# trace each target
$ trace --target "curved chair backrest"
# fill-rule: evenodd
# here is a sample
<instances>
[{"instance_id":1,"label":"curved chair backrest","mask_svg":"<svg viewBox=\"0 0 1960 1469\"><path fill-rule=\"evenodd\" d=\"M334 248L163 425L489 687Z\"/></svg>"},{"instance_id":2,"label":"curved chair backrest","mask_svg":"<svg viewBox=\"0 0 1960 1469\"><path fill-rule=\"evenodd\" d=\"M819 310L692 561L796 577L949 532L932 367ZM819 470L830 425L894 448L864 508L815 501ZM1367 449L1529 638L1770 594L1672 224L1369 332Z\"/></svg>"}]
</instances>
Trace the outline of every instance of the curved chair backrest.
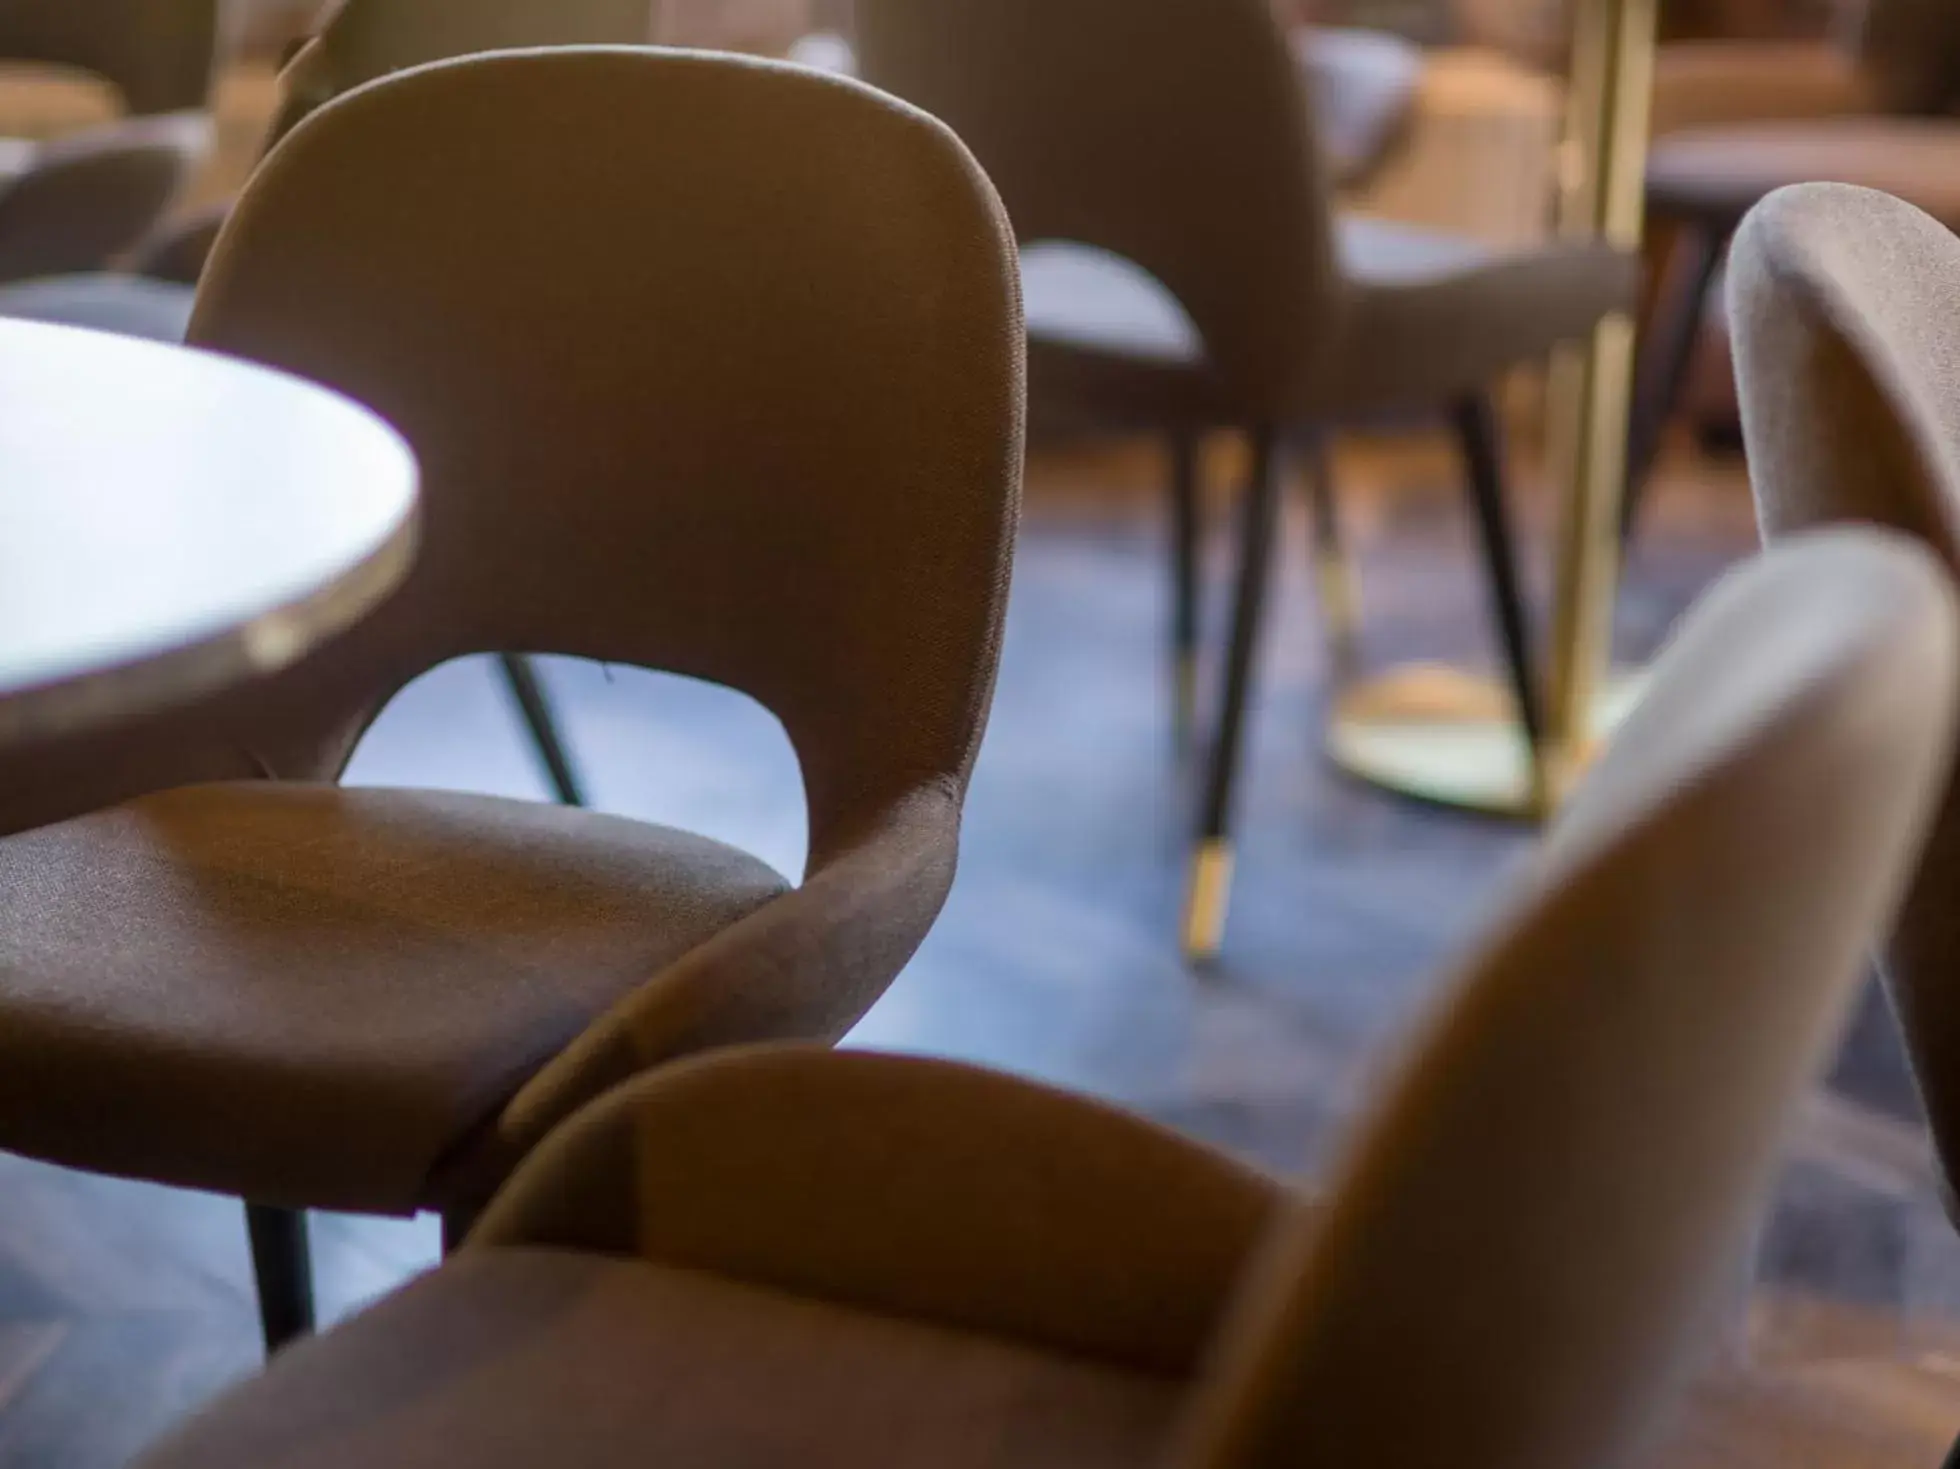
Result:
<instances>
[{"instance_id":1,"label":"curved chair backrest","mask_svg":"<svg viewBox=\"0 0 1960 1469\"><path fill-rule=\"evenodd\" d=\"M1429 1022L1318 1210L1304 1210L1252 1267L1189 1429L1187 1463L1213 1469L1352 1462L1382 1469L1563 1469L1620 1464L1641 1439L1731 1279L1771 1169L1783 1114L1826 1056L1873 936L1891 916L1950 750L1956 685L1956 620L1950 584L1923 550L1876 532L1836 532L1764 557L1711 594L1655 670L1654 687L1551 834L1537 876Z\"/></svg>"},{"instance_id":2,"label":"curved chair backrest","mask_svg":"<svg viewBox=\"0 0 1960 1469\"><path fill-rule=\"evenodd\" d=\"M248 694L262 765L277 774L332 775L361 724L407 679L453 656L487 650L552 651L691 674L748 692L782 720L804 768L814 863L842 828L927 785L962 790L989 699L1018 504L1024 353L1010 233L983 175L942 125L859 84L772 64L649 49L570 49L466 57L369 84L322 108L269 156L239 201L202 284L189 339L334 386L388 416L414 446L423 467L423 541L416 566L393 601L275 688Z\"/></svg>"},{"instance_id":3,"label":"curved chair backrest","mask_svg":"<svg viewBox=\"0 0 1960 1469\"><path fill-rule=\"evenodd\" d=\"M141 115L201 109L208 105L218 57L221 0L7 0L0 8L0 57L73 66L99 75L119 88L131 113Z\"/></svg>"},{"instance_id":4,"label":"curved chair backrest","mask_svg":"<svg viewBox=\"0 0 1960 1469\"><path fill-rule=\"evenodd\" d=\"M1768 198L1744 221L1733 248L1729 291L1743 417L1762 527L1771 542L1808 527L1840 521L1879 522L1918 537L1960 574L1960 241L1943 225L1901 201L1865 189L1819 184L1786 189ZM1950 1207L1960 1175L1960 784L1950 791L1886 957L1886 970L1947 1179Z\"/></svg>"},{"instance_id":5,"label":"curved chair backrest","mask_svg":"<svg viewBox=\"0 0 1960 1469\"><path fill-rule=\"evenodd\" d=\"M1299 66L1264 0L856 0L855 19L861 77L927 109L957 131L995 181L1022 242L1073 241L1121 255L1156 276L1190 312L1215 366L1253 406L1279 397L1305 371L1337 297L1329 199Z\"/></svg>"},{"instance_id":6,"label":"curved chair backrest","mask_svg":"<svg viewBox=\"0 0 1960 1469\"><path fill-rule=\"evenodd\" d=\"M269 145L284 137L298 122L329 100L361 84L420 65L489 51L551 46L645 44L650 40L657 0L343 0L316 35L297 52L281 74L282 102L269 134Z\"/></svg>"}]
</instances>

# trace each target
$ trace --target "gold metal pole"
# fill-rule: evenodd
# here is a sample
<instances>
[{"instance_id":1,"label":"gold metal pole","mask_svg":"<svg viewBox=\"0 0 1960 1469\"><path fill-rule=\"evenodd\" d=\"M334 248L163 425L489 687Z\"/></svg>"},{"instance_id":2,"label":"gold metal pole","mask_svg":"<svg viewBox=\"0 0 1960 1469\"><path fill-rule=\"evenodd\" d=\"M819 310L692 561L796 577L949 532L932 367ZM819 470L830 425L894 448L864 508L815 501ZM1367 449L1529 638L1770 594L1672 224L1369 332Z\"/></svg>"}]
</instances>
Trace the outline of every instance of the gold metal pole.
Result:
<instances>
[{"instance_id":1,"label":"gold metal pole","mask_svg":"<svg viewBox=\"0 0 1960 1469\"><path fill-rule=\"evenodd\" d=\"M1624 315L1601 325L1587 348L1567 350L1555 363L1548 398L1549 469L1568 488L1558 537L1545 768L1537 766L1503 687L1486 677L1438 664L1403 668L1348 690L1339 700L1328 738L1329 753L1345 769L1373 783L1440 803L1505 815L1538 817L1557 800L1592 748L1596 735L1629 706L1633 684L1610 678L1610 645L1620 548L1618 530L1632 373L1633 325ZM1561 156L1559 218L1562 232L1602 236L1632 251L1639 247L1658 0L1576 0L1568 112Z\"/></svg>"},{"instance_id":2,"label":"gold metal pole","mask_svg":"<svg viewBox=\"0 0 1960 1469\"><path fill-rule=\"evenodd\" d=\"M1582 361L1564 364L1554 378L1553 422L1559 425L1570 473L1557 562L1550 700L1554 801L1585 765L1600 730L1610 727L1629 702L1633 681L1612 679L1613 616L1622 551L1621 510L1625 489L1626 447L1634 371L1634 323L1618 313L1600 325ZM1568 126L1569 186L1563 191L1561 226L1568 233L1597 235L1631 252L1641 246L1658 0L1584 0L1575 36L1573 103Z\"/></svg>"}]
</instances>

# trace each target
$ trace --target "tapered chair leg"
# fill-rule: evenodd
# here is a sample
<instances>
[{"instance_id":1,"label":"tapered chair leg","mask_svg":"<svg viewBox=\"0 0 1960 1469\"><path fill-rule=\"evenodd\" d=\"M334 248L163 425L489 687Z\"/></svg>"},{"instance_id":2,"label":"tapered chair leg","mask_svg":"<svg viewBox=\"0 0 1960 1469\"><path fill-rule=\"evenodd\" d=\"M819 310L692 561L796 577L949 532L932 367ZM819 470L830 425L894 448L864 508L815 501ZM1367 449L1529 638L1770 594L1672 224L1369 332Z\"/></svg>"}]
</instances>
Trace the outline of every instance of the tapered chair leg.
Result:
<instances>
[{"instance_id":1,"label":"tapered chair leg","mask_svg":"<svg viewBox=\"0 0 1960 1469\"><path fill-rule=\"evenodd\" d=\"M1357 664L1359 612L1356 588L1339 521L1337 491L1328 436L1317 431L1302 442L1311 531L1311 556L1332 669L1338 679L1350 675Z\"/></svg>"},{"instance_id":2,"label":"tapered chair leg","mask_svg":"<svg viewBox=\"0 0 1960 1469\"><path fill-rule=\"evenodd\" d=\"M556 721L531 660L523 655L499 654L499 664L558 802L563 805L581 807L587 804L582 788L572 767Z\"/></svg>"},{"instance_id":3,"label":"tapered chair leg","mask_svg":"<svg viewBox=\"0 0 1960 1469\"><path fill-rule=\"evenodd\" d=\"M1465 466L1485 570L1493 620L1506 665L1519 724L1526 741L1534 775L1542 790L1544 721L1531 642L1530 627L1516 555L1516 544L1507 502L1502 435L1495 409L1488 396L1475 396L1456 405L1452 413Z\"/></svg>"},{"instance_id":4,"label":"tapered chair leg","mask_svg":"<svg viewBox=\"0 0 1960 1469\"><path fill-rule=\"evenodd\" d=\"M315 1315L306 1212L247 1202L245 1210L264 1340L268 1355L315 1329Z\"/></svg>"},{"instance_id":5,"label":"tapered chair leg","mask_svg":"<svg viewBox=\"0 0 1960 1469\"><path fill-rule=\"evenodd\" d=\"M1199 440L1196 434L1178 430L1168 441L1173 602L1171 631L1174 734L1180 750L1189 743L1195 720L1199 618Z\"/></svg>"},{"instance_id":6,"label":"tapered chair leg","mask_svg":"<svg viewBox=\"0 0 1960 1469\"><path fill-rule=\"evenodd\" d=\"M1183 925L1183 944L1186 956L1197 963L1214 959L1220 947L1228 905L1233 861L1229 825L1269 581L1281 489L1275 432L1262 428L1253 435L1250 478L1242 505L1241 540L1234 613L1220 709L1206 772L1198 840L1189 881Z\"/></svg>"},{"instance_id":7,"label":"tapered chair leg","mask_svg":"<svg viewBox=\"0 0 1960 1469\"><path fill-rule=\"evenodd\" d=\"M1727 236L1702 226L1683 224L1675 236L1638 355L1627 451L1626 476L1622 509L1622 534L1629 539L1636 531L1644 493L1667 426L1679 405L1697 343L1709 293L1726 251Z\"/></svg>"}]
</instances>

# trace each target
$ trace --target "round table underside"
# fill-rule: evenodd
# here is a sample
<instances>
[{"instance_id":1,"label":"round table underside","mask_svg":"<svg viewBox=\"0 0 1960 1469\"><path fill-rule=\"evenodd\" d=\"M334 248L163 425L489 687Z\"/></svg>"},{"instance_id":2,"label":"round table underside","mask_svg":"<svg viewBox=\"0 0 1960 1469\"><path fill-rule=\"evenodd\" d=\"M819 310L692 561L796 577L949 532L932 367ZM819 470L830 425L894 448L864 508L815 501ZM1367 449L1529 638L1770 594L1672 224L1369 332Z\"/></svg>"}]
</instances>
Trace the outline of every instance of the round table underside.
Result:
<instances>
[{"instance_id":1,"label":"round table underside","mask_svg":"<svg viewBox=\"0 0 1960 1469\"><path fill-rule=\"evenodd\" d=\"M358 619L398 583L412 558L418 472L408 446L377 416L324 388L215 354L40 323L0 321L0 746L69 735L190 699L283 667Z\"/></svg>"}]
</instances>

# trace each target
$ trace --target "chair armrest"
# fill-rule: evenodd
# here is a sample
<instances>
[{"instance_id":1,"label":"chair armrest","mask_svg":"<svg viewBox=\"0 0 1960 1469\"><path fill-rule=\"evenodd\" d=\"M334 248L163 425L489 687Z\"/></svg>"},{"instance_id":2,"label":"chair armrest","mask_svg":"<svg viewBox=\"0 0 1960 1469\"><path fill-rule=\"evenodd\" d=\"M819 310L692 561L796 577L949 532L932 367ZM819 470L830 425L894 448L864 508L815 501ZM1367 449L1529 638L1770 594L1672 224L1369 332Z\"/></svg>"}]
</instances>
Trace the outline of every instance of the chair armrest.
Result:
<instances>
[{"instance_id":1,"label":"chair armrest","mask_svg":"<svg viewBox=\"0 0 1960 1469\"><path fill-rule=\"evenodd\" d=\"M516 1175L470 1236L469 1247L540 1245L643 1257L860 1309L1005 1337L1149 1371L1180 1375L1195 1368L1246 1261L1285 1191L1270 1179L1180 1135L1112 1107L1014 1078L948 1062L791 1046L739 1049L661 1069L619 1090L557 1133Z\"/></svg>"},{"instance_id":2,"label":"chair armrest","mask_svg":"<svg viewBox=\"0 0 1960 1469\"><path fill-rule=\"evenodd\" d=\"M1819 43L1709 41L1672 43L1661 48L1656 60L1653 95L1652 130L1655 136L1692 129L1743 123L1859 114L1874 110L1877 102L1871 83L1852 58L1835 46Z\"/></svg>"},{"instance_id":3,"label":"chair armrest","mask_svg":"<svg viewBox=\"0 0 1960 1469\"><path fill-rule=\"evenodd\" d=\"M140 118L103 127L36 147L29 164L0 191L0 281L101 269L142 239L160 220L210 146L213 128L206 114L191 112Z\"/></svg>"},{"instance_id":4,"label":"chair armrest","mask_svg":"<svg viewBox=\"0 0 1960 1469\"><path fill-rule=\"evenodd\" d=\"M775 1040L840 1039L884 992L930 930L944 903L956 868L960 809L956 792L936 781L886 806L874 817L814 854L806 881L695 949L632 993L521 1089L496 1122L496 1137L472 1166L485 1170L491 1188L554 1127L611 1088L651 1067L718 1047ZM459 1179L464 1195L483 1191Z\"/></svg>"}]
</instances>

